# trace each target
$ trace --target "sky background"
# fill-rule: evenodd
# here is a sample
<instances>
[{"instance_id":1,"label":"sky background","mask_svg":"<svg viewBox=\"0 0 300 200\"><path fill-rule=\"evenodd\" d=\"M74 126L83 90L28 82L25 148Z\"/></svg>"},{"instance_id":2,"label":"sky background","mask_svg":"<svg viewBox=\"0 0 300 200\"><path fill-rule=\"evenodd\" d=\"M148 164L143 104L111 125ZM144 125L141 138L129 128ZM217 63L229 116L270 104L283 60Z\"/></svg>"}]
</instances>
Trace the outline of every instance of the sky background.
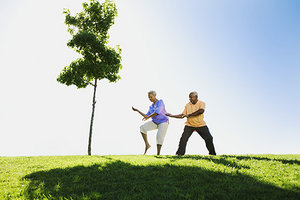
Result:
<instances>
[{"instance_id":1,"label":"sky background","mask_svg":"<svg viewBox=\"0 0 300 200\"><path fill-rule=\"evenodd\" d=\"M122 50L122 62L123 68L120 72L121 80L114 84L101 79L98 89L92 143L92 154L102 155L117 154L143 154L144 144L138 128L144 123L141 116L130 109L132 105L146 113L150 103L147 96L148 90L156 90L158 99L164 99L167 112L174 114L180 114L188 100L188 93L197 90L200 99L206 103L205 120L213 136L217 154L300 154L300 55L300 2L296 0L254 0L250 1L228 0L224 1L176 0L117 0L118 17L110 30L110 45L115 46L119 44ZM55 80L64 67L80 56L66 45L70 37L64 22L63 8L69 8L73 14L81 10L82 0L55 0L51 1L29 0L0 0L0 64L1 70L0 87L1 91L0 110L0 156L76 155L86 155L92 102L93 88L78 89L74 86L66 87ZM169 128L161 151L162 155L175 155L185 120L171 118ZM203 139L197 134L192 134L187 146L187 154L208 154ZM149 142L153 146L147 152L151 155L156 154L155 140L156 130L148 133Z\"/></svg>"}]
</instances>

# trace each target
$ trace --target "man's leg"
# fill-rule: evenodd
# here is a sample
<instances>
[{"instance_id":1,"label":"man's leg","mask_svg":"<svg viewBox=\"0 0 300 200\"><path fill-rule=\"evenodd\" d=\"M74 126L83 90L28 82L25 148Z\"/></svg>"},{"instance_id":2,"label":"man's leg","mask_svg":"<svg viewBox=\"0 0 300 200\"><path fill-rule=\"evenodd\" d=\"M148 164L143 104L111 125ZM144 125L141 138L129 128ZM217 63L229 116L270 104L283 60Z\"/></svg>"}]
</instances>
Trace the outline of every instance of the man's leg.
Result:
<instances>
[{"instance_id":1,"label":"man's leg","mask_svg":"<svg viewBox=\"0 0 300 200\"><path fill-rule=\"evenodd\" d=\"M208 127L206 126L202 126L204 127L200 127L196 128L196 130L201 137L205 140L206 146L208 150L210 155L216 155L216 154L213 143L213 138L209 131Z\"/></svg>"},{"instance_id":2,"label":"man's leg","mask_svg":"<svg viewBox=\"0 0 300 200\"><path fill-rule=\"evenodd\" d=\"M186 150L186 145L189 138L195 129L194 127L186 126L184 127L184 131L180 139L180 140L177 152L176 151L176 155L184 155Z\"/></svg>"},{"instance_id":3,"label":"man's leg","mask_svg":"<svg viewBox=\"0 0 300 200\"><path fill-rule=\"evenodd\" d=\"M167 122L165 122L158 125L158 130L156 138L157 148L157 155L160 155L160 151L165 137L168 127L169 123Z\"/></svg>"},{"instance_id":4,"label":"man's leg","mask_svg":"<svg viewBox=\"0 0 300 200\"><path fill-rule=\"evenodd\" d=\"M147 151L151 146L148 141L147 136L147 132L152 130L157 129L157 125L154 122L150 121L146 123L141 126L140 127L140 131L142 136L145 143L145 148L144 155L145 155Z\"/></svg>"}]
</instances>

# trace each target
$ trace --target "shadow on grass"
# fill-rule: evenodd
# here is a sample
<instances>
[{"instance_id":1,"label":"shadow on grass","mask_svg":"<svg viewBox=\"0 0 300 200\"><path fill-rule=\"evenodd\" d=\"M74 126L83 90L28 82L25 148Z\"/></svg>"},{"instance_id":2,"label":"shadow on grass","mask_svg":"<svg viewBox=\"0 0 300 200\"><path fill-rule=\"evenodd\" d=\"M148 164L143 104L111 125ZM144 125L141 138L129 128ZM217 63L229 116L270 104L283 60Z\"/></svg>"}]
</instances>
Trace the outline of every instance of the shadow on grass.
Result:
<instances>
[{"instance_id":1,"label":"shadow on grass","mask_svg":"<svg viewBox=\"0 0 300 200\"><path fill-rule=\"evenodd\" d=\"M250 167L245 165L238 164L237 162L231 161L227 159L220 157L211 156L207 156L189 155L185 155L183 156L155 156L156 158L161 159L168 159L172 162L173 161L175 161L179 159L186 159L201 160L205 160L214 162L214 163L223 165L227 167L231 167L239 169L246 168L246 169L250 169Z\"/></svg>"},{"instance_id":2,"label":"shadow on grass","mask_svg":"<svg viewBox=\"0 0 300 200\"><path fill-rule=\"evenodd\" d=\"M151 199L155 200L162 199L194 199L211 200L236 199L240 200L245 199L291 199L295 200L299 199L299 193L292 191L282 189L266 183L260 182L250 176L209 171L200 167L174 166L172 164L139 166L130 164L117 160L113 160L105 163L101 163L90 166L78 166L70 168L60 169L54 169L47 171L36 172L23 177L29 181L24 193L25 199L91 199L124 199L136 200Z\"/></svg>"},{"instance_id":3,"label":"shadow on grass","mask_svg":"<svg viewBox=\"0 0 300 200\"><path fill-rule=\"evenodd\" d=\"M298 160L289 160L273 158L272 159L265 157L249 156L240 156L226 155L222 155L222 157L229 158L235 158L239 160L252 160L250 159L260 160L273 161L282 162L284 164L295 164L300 165L300 161Z\"/></svg>"}]
</instances>

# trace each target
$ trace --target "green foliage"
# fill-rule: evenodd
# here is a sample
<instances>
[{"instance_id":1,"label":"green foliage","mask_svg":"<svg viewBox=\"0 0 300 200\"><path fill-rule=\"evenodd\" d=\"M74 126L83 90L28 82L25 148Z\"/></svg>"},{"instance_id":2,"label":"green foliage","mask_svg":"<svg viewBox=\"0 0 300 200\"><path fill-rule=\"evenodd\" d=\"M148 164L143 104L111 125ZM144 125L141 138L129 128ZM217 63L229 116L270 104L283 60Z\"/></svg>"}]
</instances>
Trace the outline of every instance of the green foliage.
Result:
<instances>
[{"instance_id":1,"label":"green foliage","mask_svg":"<svg viewBox=\"0 0 300 200\"><path fill-rule=\"evenodd\" d=\"M114 19L117 15L117 10L115 4L111 1L107 0L102 4L95 0L91 0L90 3L83 3L83 11L73 16L71 15L70 10L65 9L63 13L65 14L65 23L68 27L68 31L72 35L72 39L66 44L80 54L82 55L82 57L72 62L69 66L65 66L57 79L58 82L68 85L75 85L79 88L84 88L90 84L96 79L100 80L103 79L107 79L111 82L115 82L121 78L118 75L119 71L122 67L121 62L121 50L118 45L115 49L106 45L109 38L108 31L110 27L114 24Z\"/></svg>"},{"instance_id":2,"label":"green foliage","mask_svg":"<svg viewBox=\"0 0 300 200\"><path fill-rule=\"evenodd\" d=\"M300 155L228 155L210 156L188 155L180 157L176 156L127 156L61 156L39 157L0 157L0 199L62 199L66 200L93 199L125 199L136 200L157 199L224 200L262 199L269 200L298 200L300 196Z\"/></svg>"}]
</instances>

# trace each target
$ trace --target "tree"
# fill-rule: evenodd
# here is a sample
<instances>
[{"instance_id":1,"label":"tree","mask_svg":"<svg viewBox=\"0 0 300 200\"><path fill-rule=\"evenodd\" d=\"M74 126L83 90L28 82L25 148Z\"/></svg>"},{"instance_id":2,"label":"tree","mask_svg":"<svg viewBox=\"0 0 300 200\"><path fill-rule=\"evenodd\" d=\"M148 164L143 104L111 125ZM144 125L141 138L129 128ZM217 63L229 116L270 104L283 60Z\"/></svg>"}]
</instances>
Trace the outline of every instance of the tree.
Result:
<instances>
[{"instance_id":1,"label":"tree","mask_svg":"<svg viewBox=\"0 0 300 200\"><path fill-rule=\"evenodd\" d=\"M112 48L107 45L109 37L108 32L109 28L114 24L114 19L117 15L117 11L115 3L109 0L107 0L102 4L95 0L90 0L90 3L82 3L83 10L74 16L71 15L70 10L64 8L65 22L68 28L68 32L72 35L72 39L68 41L67 45L83 56L73 61L69 66L65 66L61 73L58 75L57 81L68 86L73 85L77 86L77 88L85 88L89 85L93 86L94 88L92 104L92 111L90 125L88 144L88 155L91 155L91 150L92 132L95 108L96 100L95 100L97 85L97 80L107 79L111 82L117 82L120 78L117 72L122 68L121 61L121 50L118 45L116 48Z\"/></svg>"}]
</instances>

